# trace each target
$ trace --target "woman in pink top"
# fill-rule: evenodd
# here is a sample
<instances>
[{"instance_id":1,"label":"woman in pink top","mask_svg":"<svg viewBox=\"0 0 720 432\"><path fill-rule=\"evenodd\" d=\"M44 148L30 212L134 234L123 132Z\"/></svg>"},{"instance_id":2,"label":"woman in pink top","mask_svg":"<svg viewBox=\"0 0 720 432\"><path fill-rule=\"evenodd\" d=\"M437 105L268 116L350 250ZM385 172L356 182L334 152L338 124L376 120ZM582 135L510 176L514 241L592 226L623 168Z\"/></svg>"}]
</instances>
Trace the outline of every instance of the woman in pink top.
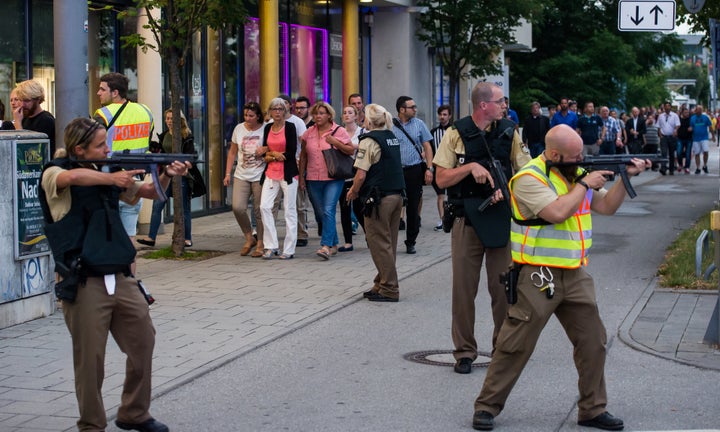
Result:
<instances>
[{"instance_id":1,"label":"woman in pink top","mask_svg":"<svg viewBox=\"0 0 720 432\"><path fill-rule=\"evenodd\" d=\"M282 253L279 259L290 259L294 256L297 234L297 221L296 200L298 184L298 169L296 159L297 136L295 126L290 122L285 122L286 106L284 100L279 98L274 98L269 104L269 112L273 122L266 125L263 132L263 146L267 147L265 154L266 168L261 180L263 184L260 206L264 231L263 240L265 251L262 258L270 259L278 255L279 244L273 214L274 201L280 191L283 191L283 207L285 216L286 230Z\"/></svg>"},{"instance_id":2,"label":"woman in pink top","mask_svg":"<svg viewBox=\"0 0 720 432\"><path fill-rule=\"evenodd\" d=\"M315 254L326 260L337 253L338 236L336 225L336 209L345 179L333 179L329 177L322 151L333 147L346 154L351 155L354 151L350 136L344 128L334 123L335 111L329 104L323 101L319 101L312 106L311 111L315 124L306 131L302 137L300 164L300 188L307 188L317 221L322 230L321 247Z\"/></svg>"}]
</instances>

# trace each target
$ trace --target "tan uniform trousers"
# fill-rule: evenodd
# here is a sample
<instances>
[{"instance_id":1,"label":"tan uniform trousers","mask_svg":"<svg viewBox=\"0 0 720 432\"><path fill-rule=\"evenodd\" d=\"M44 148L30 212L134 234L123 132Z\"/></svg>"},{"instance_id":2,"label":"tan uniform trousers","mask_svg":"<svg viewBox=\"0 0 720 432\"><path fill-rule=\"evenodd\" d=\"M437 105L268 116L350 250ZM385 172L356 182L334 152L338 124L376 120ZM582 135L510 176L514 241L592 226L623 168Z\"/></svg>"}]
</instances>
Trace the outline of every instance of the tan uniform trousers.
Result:
<instances>
[{"instance_id":1,"label":"tan uniform trousers","mask_svg":"<svg viewBox=\"0 0 720 432\"><path fill-rule=\"evenodd\" d=\"M478 289L483 259L487 256L486 275L488 289L491 299L491 307L494 325L492 341L493 349L502 324L506 317L508 308L504 286L499 280L500 273L507 272L508 268L512 261L509 245L503 248L485 248L472 227L465 224L465 218L455 218L451 235L452 267L453 276L452 281L452 336L455 349L453 353L456 360L463 358L470 358L474 360L477 356L477 343L474 336L475 318L475 300Z\"/></svg>"},{"instance_id":2,"label":"tan uniform trousers","mask_svg":"<svg viewBox=\"0 0 720 432\"><path fill-rule=\"evenodd\" d=\"M607 340L605 328L600 318L595 298L595 290L593 280L583 268L569 270L550 268L554 278L554 297L550 299L534 285L530 275L540 267L525 265L520 272L518 287L518 302L511 306L498 338L497 345L481 391L475 402L475 411L484 410L496 416L503 410L507 398L533 351L543 329L551 316L555 314L574 347L573 354L579 380L578 421L588 420L606 411L607 400L604 373Z\"/></svg>"},{"instance_id":3,"label":"tan uniform trousers","mask_svg":"<svg viewBox=\"0 0 720 432\"><path fill-rule=\"evenodd\" d=\"M86 285L80 286L74 303L63 302L62 307L65 321L72 338L75 385L80 414L77 424L80 431L104 431L107 423L102 393L107 336L110 331L119 347L127 356L125 378L117 420L129 423L140 423L150 418L151 381L152 357L155 339L155 331L150 317L148 305L140 291L135 279L117 273L115 295L108 295L103 277L88 277Z\"/></svg>"},{"instance_id":4,"label":"tan uniform trousers","mask_svg":"<svg viewBox=\"0 0 720 432\"><path fill-rule=\"evenodd\" d=\"M378 271L374 279L374 285L372 290L386 297L399 298L399 285L396 266L396 258L399 224L403 200L400 194L384 196L381 200L376 213L369 217L364 217L367 243L374 263Z\"/></svg>"}]
</instances>

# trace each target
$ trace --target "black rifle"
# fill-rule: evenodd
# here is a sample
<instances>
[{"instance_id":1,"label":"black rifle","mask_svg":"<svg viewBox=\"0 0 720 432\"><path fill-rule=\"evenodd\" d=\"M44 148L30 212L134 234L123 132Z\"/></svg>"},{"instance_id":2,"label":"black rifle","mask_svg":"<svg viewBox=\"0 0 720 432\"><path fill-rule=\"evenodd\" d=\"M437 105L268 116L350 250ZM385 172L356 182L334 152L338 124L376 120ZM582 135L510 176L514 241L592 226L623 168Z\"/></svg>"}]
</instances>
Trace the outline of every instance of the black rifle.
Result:
<instances>
[{"instance_id":1,"label":"black rifle","mask_svg":"<svg viewBox=\"0 0 720 432\"><path fill-rule=\"evenodd\" d=\"M510 199L510 195L507 178L502 165L497 159L495 159L486 141L483 132L483 142L490 158L490 163L481 163L491 174L495 187L493 193L478 206L478 211L482 213L491 203L494 195L494 191L499 189L503 195L503 199L510 209L511 208ZM508 128L502 132L512 140L514 132L514 128Z\"/></svg>"},{"instance_id":2,"label":"black rifle","mask_svg":"<svg viewBox=\"0 0 720 432\"><path fill-rule=\"evenodd\" d=\"M126 151L113 153L111 157L105 159L91 160L76 160L76 162L89 163L112 166L122 168L129 170L134 169L143 169L146 173L150 173L159 199L163 201L168 200L165 192L160 185L158 174L158 165L168 165L175 161L188 162L195 164L199 163L197 154L169 153L130 153L127 149Z\"/></svg>"},{"instance_id":3,"label":"black rifle","mask_svg":"<svg viewBox=\"0 0 720 432\"><path fill-rule=\"evenodd\" d=\"M668 163L668 158L659 157L654 154L621 154L615 155L585 156L582 162L563 162L555 163L551 161L546 161L546 175L549 175L551 167L578 166L582 167L589 171L606 170L614 172L613 175L608 176L608 180L614 180L616 174L620 175L626 190L631 199L637 196L635 191L630 182L627 171L627 166L632 164L632 159L649 160L654 164L659 163Z\"/></svg>"}]
</instances>

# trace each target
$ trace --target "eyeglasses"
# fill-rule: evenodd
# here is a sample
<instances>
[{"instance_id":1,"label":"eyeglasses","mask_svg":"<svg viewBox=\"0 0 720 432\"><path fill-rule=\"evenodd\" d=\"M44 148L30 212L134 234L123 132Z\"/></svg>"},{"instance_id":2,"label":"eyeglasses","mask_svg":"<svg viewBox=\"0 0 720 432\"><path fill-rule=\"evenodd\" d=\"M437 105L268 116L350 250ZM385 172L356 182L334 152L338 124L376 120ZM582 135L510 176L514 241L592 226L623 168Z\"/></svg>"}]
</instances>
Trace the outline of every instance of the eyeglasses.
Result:
<instances>
[{"instance_id":1,"label":"eyeglasses","mask_svg":"<svg viewBox=\"0 0 720 432\"><path fill-rule=\"evenodd\" d=\"M273 107L269 110L274 111L285 111L285 108L283 107Z\"/></svg>"},{"instance_id":2,"label":"eyeglasses","mask_svg":"<svg viewBox=\"0 0 720 432\"><path fill-rule=\"evenodd\" d=\"M489 103L495 103L499 105L501 105L505 103L505 99L506 98L502 97L500 99L492 101L484 101L482 102Z\"/></svg>"},{"instance_id":3,"label":"eyeglasses","mask_svg":"<svg viewBox=\"0 0 720 432\"><path fill-rule=\"evenodd\" d=\"M417 105L412 105L414 106L409 106L403 107L406 109L418 110L417 109Z\"/></svg>"},{"instance_id":4,"label":"eyeglasses","mask_svg":"<svg viewBox=\"0 0 720 432\"><path fill-rule=\"evenodd\" d=\"M308 108L309 107L301 106L296 106L295 109L298 110L307 110Z\"/></svg>"}]
</instances>

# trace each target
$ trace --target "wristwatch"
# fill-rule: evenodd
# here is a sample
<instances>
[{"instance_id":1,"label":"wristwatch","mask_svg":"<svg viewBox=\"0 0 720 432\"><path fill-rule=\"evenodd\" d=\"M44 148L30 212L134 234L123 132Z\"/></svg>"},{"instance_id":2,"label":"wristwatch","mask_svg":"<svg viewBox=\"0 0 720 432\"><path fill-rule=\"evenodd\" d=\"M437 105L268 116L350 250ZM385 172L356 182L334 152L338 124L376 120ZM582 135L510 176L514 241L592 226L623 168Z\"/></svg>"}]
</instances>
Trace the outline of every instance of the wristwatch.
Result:
<instances>
[{"instance_id":1,"label":"wristwatch","mask_svg":"<svg viewBox=\"0 0 720 432\"><path fill-rule=\"evenodd\" d=\"M428 169L427 170L431 172L432 173L436 172L435 171L435 170L434 166L430 166L426 168Z\"/></svg>"}]
</instances>

